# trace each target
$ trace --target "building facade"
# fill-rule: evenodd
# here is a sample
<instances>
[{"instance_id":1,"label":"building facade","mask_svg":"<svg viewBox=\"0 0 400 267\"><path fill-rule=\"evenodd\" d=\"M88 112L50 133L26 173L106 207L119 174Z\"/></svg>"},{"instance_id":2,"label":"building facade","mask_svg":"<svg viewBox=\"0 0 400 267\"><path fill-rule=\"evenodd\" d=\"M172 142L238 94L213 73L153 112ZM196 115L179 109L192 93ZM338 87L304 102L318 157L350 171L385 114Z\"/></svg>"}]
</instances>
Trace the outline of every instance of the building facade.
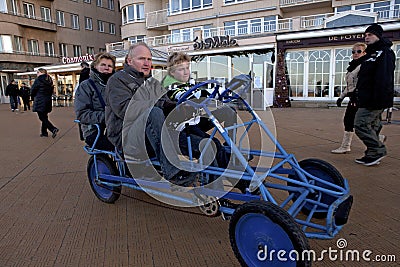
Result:
<instances>
[{"instance_id":1,"label":"building facade","mask_svg":"<svg viewBox=\"0 0 400 267\"><path fill-rule=\"evenodd\" d=\"M29 74L37 67L54 64L63 64L76 58L89 59L95 54L106 50L105 43L115 42L121 40L120 28L121 18L117 0L23 0L0 0L0 75L1 79L0 88L0 99L1 103L9 101L4 95L5 88L12 79L31 83L35 76ZM69 73L60 73L55 81L58 92L66 94L71 93L75 78ZM24 75L15 75L18 73L27 73Z\"/></svg>"},{"instance_id":2,"label":"building facade","mask_svg":"<svg viewBox=\"0 0 400 267\"><path fill-rule=\"evenodd\" d=\"M119 0L122 17L121 33L123 41L107 44L108 51L125 50L131 43L142 41L159 50L167 52L176 51L185 51L197 59L192 64L192 74L197 80L216 79L224 83L238 73L253 73L254 81L249 97L251 104L260 108L273 104L280 106L290 105L290 101L302 100L334 102L345 86L344 75L351 57L351 47L356 42L363 41L363 32L368 25L374 22L380 23L385 31L385 36L391 39L394 44L392 48L397 56L397 62L400 62L400 0L375 1L361 0L156 0L149 1L130 0ZM397 64L395 79L395 101L400 101L400 64Z\"/></svg>"}]
</instances>

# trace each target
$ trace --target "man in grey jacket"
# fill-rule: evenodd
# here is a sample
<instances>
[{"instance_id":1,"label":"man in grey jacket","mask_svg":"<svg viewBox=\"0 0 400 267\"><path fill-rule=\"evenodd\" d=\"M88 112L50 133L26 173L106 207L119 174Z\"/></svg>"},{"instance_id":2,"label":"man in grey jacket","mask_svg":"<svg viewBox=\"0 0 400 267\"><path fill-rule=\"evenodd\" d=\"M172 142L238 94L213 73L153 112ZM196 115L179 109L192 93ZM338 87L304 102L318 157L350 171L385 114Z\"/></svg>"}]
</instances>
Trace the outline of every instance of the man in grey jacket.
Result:
<instances>
[{"instance_id":1,"label":"man in grey jacket","mask_svg":"<svg viewBox=\"0 0 400 267\"><path fill-rule=\"evenodd\" d=\"M148 154L153 154L159 162L164 178L178 185L185 186L193 184L196 174L182 169L182 166L178 165L178 154L168 152L172 151L164 147L167 142L164 142L164 134L162 130L165 119L165 115L175 108L175 102L171 101L165 95L166 91L157 80L151 77L152 57L149 47L144 43L137 43L130 47L123 69L112 76L107 83L105 101L106 103L105 114L108 138L123 154L126 160L148 160ZM198 148L202 138L197 136L191 135L191 143L193 148ZM178 142L181 150L187 150L186 135L180 136ZM135 168L130 168L131 172L136 170Z\"/></svg>"}]
</instances>

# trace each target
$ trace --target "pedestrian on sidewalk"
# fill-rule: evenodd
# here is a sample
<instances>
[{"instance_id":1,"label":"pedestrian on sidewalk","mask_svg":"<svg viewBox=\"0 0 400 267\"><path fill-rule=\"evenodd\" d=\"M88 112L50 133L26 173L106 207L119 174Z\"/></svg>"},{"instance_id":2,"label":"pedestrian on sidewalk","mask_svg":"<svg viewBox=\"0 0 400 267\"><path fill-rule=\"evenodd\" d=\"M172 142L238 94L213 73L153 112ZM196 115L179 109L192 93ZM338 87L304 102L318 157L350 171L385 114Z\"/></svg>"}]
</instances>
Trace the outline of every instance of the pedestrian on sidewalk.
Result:
<instances>
[{"instance_id":1,"label":"pedestrian on sidewalk","mask_svg":"<svg viewBox=\"0 0 400 267\"><path fill-rule=\"evenodd\" d=\"M351 144L354 131L354 119L358 108L356 103L356 99L354 93L357 84L358 76L362 61L366 59L364 57L365 53L366 45L367 44L359 42L354 44L352 48L352 61L350 61L345 78L346 78L346 87L341 94L337 100L337 106L340 107L345 97L349 97L349 101L346 109L343 121L345 130L342 142L339 148L332 150L331 153L338 154L343 154L351 151Z\"/></svg>"},{"instance_id":2,"label":"pedestrian on sidewalk","mask_svg":"<svg viewBox=\"0 0 400 267\"><path fill-rule=\"evenodd\" d=\"M39 68L37 72L37 77L34 82L31 89L31 95L34 99L33 108L33 112L37 112L39 119L42 123L41 128L41 132L40 137L48 137L48 129L52 134L52 136L54 139L59 131L48 119L48 115L52 110L52 97L54 90L54 86L51 77L47 73L47 69Z\"/></svg>"},{"instance_id":3,"label":"pedestrian on sidewalk","mask_svg":"<svg viewBox=\"0 0 400 267\"><path fill-rule=\"evenodd\" d=\"M31 89L23 82L21 87L20 90L21 97L23 101L24 107L24 111L30 110L30 93Z\"/></svg>"},{"instance_id":4,"label":"pedestrian on sidewalk","mask_svg":"<svg viewBox=\"0 0 400 267\"><path fill-rule=\"evenodd\" d=\"M18 100L20 93L18 86L15 80L14 79L7 85L5 95L10 97L10 102L11 110L12 112L17 111L19 111L18 104Z\"/></svg>"},{"instance_id":5,"label":"pedestrian on sidewalk","mask_svg":"<svg viewBox=\"0 0 400 267\"><path fill-rule=\"evenodd\" d=\"M358 110L355 116L355 132L367 148L362 158L356 159L356 163L362 164L368 166L379 164L381 160L386 156L387 152L385 145L379 139L379 134L382 128L381 117L385 108L393 107L394 89L395 55L391 47L393 42L383 37L383 28L378 24L374 23L365 30L365 42L367 45L365 59L361 64L356 90Z\"/></svg>"}]
</instances>

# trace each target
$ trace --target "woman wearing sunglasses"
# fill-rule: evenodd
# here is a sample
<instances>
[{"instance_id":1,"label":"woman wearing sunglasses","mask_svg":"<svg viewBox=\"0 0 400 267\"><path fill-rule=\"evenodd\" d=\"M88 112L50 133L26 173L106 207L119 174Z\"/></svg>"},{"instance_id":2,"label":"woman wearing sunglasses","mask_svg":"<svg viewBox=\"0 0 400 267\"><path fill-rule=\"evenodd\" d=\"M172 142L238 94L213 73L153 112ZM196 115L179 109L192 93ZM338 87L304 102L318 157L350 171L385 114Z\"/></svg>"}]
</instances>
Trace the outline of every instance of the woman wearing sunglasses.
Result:
<instances>
[{"instance_id":1,"label":"woman wearing sunglasses","mask_svg":"<svg viewBox=\"0 0 400 267\"><path fill-rule=\"evenodd\" d=\"M352 61L349 62L349 66L347 69L346 77L345 77L347 85L336 102L338 107L340 107L342 102L345 97L349 97L349 101L345 112L344 119L344 124L345 130L342 143L340 147L331 151L332 153L337 154L343 154L351 151L351 145L352 139L354 132L354 119L358 108L356 104L356 99L354 95L354 91L357 85L358 75L362 61L364 60L363 56L365 55L366 44L362 43L355 43L352 48Z\"/></svg>"}]
</instances>

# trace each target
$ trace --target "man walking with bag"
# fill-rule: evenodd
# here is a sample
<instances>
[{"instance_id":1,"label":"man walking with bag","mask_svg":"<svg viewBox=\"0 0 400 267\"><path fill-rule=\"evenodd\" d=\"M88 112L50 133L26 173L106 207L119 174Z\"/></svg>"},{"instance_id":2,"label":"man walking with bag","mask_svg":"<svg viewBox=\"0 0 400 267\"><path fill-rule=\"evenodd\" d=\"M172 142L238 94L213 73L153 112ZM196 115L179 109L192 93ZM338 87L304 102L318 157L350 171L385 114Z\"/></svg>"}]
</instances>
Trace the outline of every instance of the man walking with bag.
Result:
<instances>
[{"instance_id":1,"label":"man walking with bag","mask_svg":"<svg viewBox=\"0 0 400 267\"><path fill-rule=\"evenodd\" d=\"M355 133L367 148L363 157L355 160L358 163L367 166L377 165L385 157L387 153L385 145L379 139L379 134L382 128L381 119L381 115L384 109L393 106L394 86L395 54L391 48L392 42L383 37L383 28L379 25L374 23L365 30L365 42L367 45L365 59L361 65L356 88L356 95L359 108L355 117Z\"/></svg>"}]
</instances>

